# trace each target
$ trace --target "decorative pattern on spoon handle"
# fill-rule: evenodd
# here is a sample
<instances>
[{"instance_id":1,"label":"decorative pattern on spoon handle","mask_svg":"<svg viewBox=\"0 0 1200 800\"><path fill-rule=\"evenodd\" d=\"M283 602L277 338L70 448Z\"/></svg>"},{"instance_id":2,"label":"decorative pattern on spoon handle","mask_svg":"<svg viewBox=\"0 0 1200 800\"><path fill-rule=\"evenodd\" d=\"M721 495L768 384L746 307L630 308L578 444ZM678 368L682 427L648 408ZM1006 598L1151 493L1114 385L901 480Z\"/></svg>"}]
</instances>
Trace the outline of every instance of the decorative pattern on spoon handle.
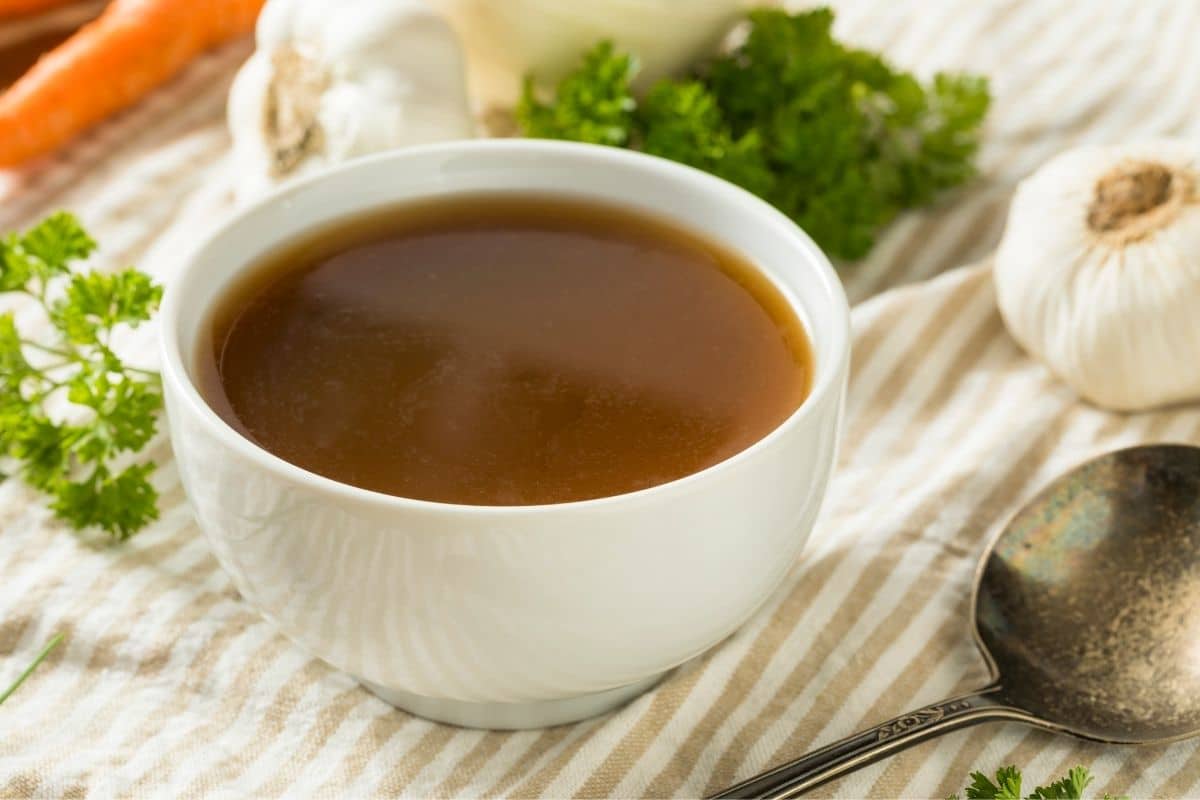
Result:
<instances>
[{"instance_id":1,"label":"decorative pattern on spoon handle","mask_svg":"<svg viewBox=\"0 0 1200 800\"><path fill-rule=\"evenodd\" d=\"M900 716L829 745L728 788L712 798L769 798L776 800L795 797L835 778L925 740L949 731L991 720L1012 719L1031 721L1026 714L1003 703L998 686L992 686L979 692L940 702Z\"/></svg>"},{"instance_id":2,"label":"decorative pattern on spoon handle","mask_svg":"<svg viewBox=\"0 0 1200 800\"><path fill-rule=\"evenodd\" d=\"M970 701L963 699L958 699L924 708L882 724L877 728L876 741L882 741L912 731L921 726L933 724L956 712L968 711L971 707Z\"/></svg>"}]
</instances>

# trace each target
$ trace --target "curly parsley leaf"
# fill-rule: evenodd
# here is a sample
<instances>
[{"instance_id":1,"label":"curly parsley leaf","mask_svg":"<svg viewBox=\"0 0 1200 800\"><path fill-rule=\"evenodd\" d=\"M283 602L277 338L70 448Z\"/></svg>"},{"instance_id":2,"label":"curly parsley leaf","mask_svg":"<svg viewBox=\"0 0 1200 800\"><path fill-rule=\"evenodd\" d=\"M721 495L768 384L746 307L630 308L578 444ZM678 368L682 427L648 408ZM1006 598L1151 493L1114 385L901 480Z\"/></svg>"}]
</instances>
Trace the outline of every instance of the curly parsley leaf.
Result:
<instances>
[{"instance_id":1,"label":"curly parsley leaf","mask_svg":"<svg viewBox=\"0 0 1200 800\"><path fill-rule=\"evenodd\" d=\"M716 175L760 195L770 193L776 180L767 163L760 138L754 130L735 138L712 92L699 81L678 82L661 81L650 90L638 111L639 128L643 132L639 147L646 152L693 166Z\"/></svg>"},{"instance_id":2,"label":"curly parsley leaf","mask_svg":"<svg viewBox=\"0 0 1200 800\"><path fill-rule=\"evenodd\" d=\"M981 772L975 772L971 774L972 783L965 789L968 800L1022 800L1021 788L1022 782L1022 775L1014 766L1006 766L997 770L994 782Z\"/></svg>"},{"instance_id":3,"label":"curly parsley leaf","mask_svg":"<svg viewBox=\"0 0 1200 800\"><path fill-rule=\"evenodd\" d=\"M1081 800L1083 792L1093 780L1087 769L1080 767L1075 767L1069 771L1068 776L1046 786L1036 788L1030 797L1033 800Z\"/></svg>"},{"instance_id":4,"label":"curly parsley leaf","mask_svg":"<svg viewBox=\"0 0 1200 800\"><path fill-rule=\"evenodd\" d=\"M793 218L832 254L849 260L867 254L880 229L904 209L929 203L942 191L970 179L989 100L986 80L972 76L937 75L928 85L892 67L876 54L844 46L832 37L833 13L825 8L796 14L763 8L749 13L750 29L744 44L699 66L695 78L661 81L638 103L631 92L633 61L605 41L586 54L579 68L560 83L551 102L537 101L531 79L516 113L525 135L633 147L709 171L759 194Z\"/></svg>"},{"instance_id":5,"label":"curly parsley leaf","mask_svg":"<svg viewBox=\"0 0 1200 800\"><path fill-rule=\"evenodd\" d=\"M629 140L636 103L630 88L630 80L637 67L631 56L618 53L610 42L602 42L586 54L578 71L568 76L558 85L554 103L544 103L538 100L532 78L526 78L522 95L516 110L516 117L526 135L541 138L561 139L623 147Z\"/></svg>"},{"instance_id":6,"label":"curly parsley leaf","mask_svg":"<svg viewBox=\"0 0 1200 800\"><path fill-rule=\"evenodd\" d=\"M1022 774L1015 766L1005 766L997 770L994 781L981 772L971 773L972 783L964 790L968 800L1022 800ZM1067 776L1048 785L1036 787L1026 800L1082 800L1084 791L1093 780L1088 770L1080 765L1069 771ZM1116 800L1110 796L1105 794L1103 800ZM958 800L958 795L953 795L950 800Z\"/></svg>"},{"instance_id":7,"label":"curly parsley leaf","mask_svg":"<svg viewBox=\"0 0 1200 800\"><path fill-rule=\"evenodd\" d=\"M98 527L124 540L157 516L157 494L149 480L153 462L114 464L131 461L155 434L162 397L158 375L127 364L110 348L111 335L120 326L135 326L149 319L159 304L162 290L145 275L131 268L113 273L72 273L74 263L91 255L97 246L72 215L60 211L22 234L13 234L0 241L0 289L22 293L37 301L51 325L51 334L37 339L23 336L12 313L0 314L0 456L15 465L15 471L26 483L50 495L54 514L76 528Z\"/></svg>"},{"instance_id":8,"label":"curly parsley leaf","mask_svg":"<svg viewBox=\"0 0 1200 800\"><path fill-rule=\"evenodd\" d=\"M18 240L20 248L27 257L32 257L41 268L42 274L47 275L68 272L71 262L88 258L96 250L96 244L72 214L60 211L49 216L31 228Z\"/></svg>"}]
</instances>

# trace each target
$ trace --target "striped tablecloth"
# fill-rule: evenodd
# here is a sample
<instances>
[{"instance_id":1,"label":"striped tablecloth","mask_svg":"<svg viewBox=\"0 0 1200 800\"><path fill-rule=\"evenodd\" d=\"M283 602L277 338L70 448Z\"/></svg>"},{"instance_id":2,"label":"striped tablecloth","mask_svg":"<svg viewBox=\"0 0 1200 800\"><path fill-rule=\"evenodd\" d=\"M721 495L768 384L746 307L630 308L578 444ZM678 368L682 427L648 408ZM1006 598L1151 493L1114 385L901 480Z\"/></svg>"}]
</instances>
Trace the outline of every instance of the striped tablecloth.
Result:
<instances>
[{"instance_id":1,"label":"striped tablecloth","mask_svg":"<svg viewBox=\"0 0 1200 800\"><path fill-rule=\"evenodd\" d=\"M37 497L12 480L0 485L0 684L6 683L52 633L66 631L66 643L0 711L0 797L220 796L695 796L888 716L980 684L985 671L968 635L968 583L983 540L1043 482L1082 459L1120 445L1159 440L1200 442L1200 408L1122 417L1086 407L1015 348L995 313L986 255L997 239L1013 182L1067 143L1200 133L1200 3L1183 0L848 0L839 5L838 33L922 72L951 66L989 73L997 99L982 159L984 178L937 209L907 215L893 226L869 259L845 270L849 291L857 301L905 283L855 307L855 358L842 459L810 547L782 589L742 631L626 708L597 720L541 731L502 733L460 730L398 713L278 635L240 600L192 522L165 440L156 444L163 519L123 547L109 547L97 535L73 536L53 520ZM248 50L244 43L205 57L170 87L37 169L0 178L0 229L24 224L55 207L75 209L104 245L99 267L135 262L168 282L185 242L220 214L228 202L227 139L220 122L229 76ZM968 770L1018 762L1033 782L1086 763L1099 777L1094 790L1142 796L1200 796L1200 747L1195 743L1140 749L1095 746L1005 725L989 725L926 744L819 791L818 795L853 797L935 796L961 789ZM152 329L130 345L152 355ZM950 267L974 261L976 265L918 284Z\"/></svg>"}]
</instances>

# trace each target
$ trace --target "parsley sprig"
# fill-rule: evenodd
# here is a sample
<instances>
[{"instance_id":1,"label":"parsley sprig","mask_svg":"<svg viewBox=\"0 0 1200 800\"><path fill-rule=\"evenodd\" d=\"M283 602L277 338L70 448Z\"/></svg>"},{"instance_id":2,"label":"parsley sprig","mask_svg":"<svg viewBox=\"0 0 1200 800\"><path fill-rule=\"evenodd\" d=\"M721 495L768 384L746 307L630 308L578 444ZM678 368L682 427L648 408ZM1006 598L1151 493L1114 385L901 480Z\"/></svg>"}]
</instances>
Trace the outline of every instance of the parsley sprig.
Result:
<instances>
[{"instance_id":1,"label":"parsley sprig","mask_svg":"<svg viewBox=\"0 0 1200 800\"><path fill-rule=\"evenodd\" d=\"M515 114L525 135L635 148L703 169L740 185L766 199L797 221L832 255L852 260L868 253L880 228L904 209L929 203L941 191L959 184L975 174L973 162L990 99L986 81L978 76L939 74L926 84L890 66L877 54L845 46L832 37L833 12L825 8L792 15L773 8L749 13L750 30L744 44L699 66L690 78L661 80L639 100L630 86L637 69L635 60L603 41L585 55L577 70L565 77L549 100L540 99L530 76Z\"/></svg>"},{"instance_id":2,"label":"parsley sprig","mask_svg":"<svg viewBox=\"0 0 1200 800\"><path fill-rule=\"evenodd\" d=\"M155 467L152 461L128 462L154 437L162 396L158 374L125 363L111 348L113 330L146 322L158 306L162 290L146 275L131 268L112 273L72 272L72 265L92 255L97 246L73 215L59 211L21 234L11 234L0 240L0 292L24 294L36 302L51 324L52 336L36 339L22 335L12 311L0 315L0 453L26 483L50 495L53 513L76 529L96 526L123 540L157 517L157 494L148 479Z\"/></svg>"},{"instance_id":3,"label":"parsley sprig","mask_svg":"<svg viewBox=\"0 0 1200 800\"><path fill-rule=\"evenodd\" d=\"M968 800L1082 800L1084 789L1093 782L1093 777L1087 769L1081 766L1071 769L1066 777L1045 786L1036 787L1027 797L1022 794L1022 773L1014 766L1004 766L996 771L994 780L981 772L971 773L972 783L964 789ZM1104 794L1104 800L1115 800L1110 795ZM949 800L958 800L958 795L954 795Z\"/></svg>"}]
</instances>

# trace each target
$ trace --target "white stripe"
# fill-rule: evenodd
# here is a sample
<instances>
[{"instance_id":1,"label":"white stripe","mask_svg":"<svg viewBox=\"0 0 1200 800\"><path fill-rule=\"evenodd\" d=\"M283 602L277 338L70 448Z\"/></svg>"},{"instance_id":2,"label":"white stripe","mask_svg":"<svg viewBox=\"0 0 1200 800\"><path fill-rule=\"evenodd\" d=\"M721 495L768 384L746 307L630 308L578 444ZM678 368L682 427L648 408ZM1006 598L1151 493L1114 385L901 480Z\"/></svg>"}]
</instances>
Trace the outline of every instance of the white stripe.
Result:
<instances>
[{"instance_id":1,"label":"white stripe","mask_svg":"<svg viewBox=\"0 0 1200 800\"><path fill-rule=\"evenodd\" d=\"M173 762L175 770L168 785L182 790L224 760L235 756L249 745L263 718L276 704L279 693L290 680L307 665L311 657L290 644L284 646L276 657L261 664L261 672L256 682L248 689L241 707L221 735L205 737L203 747L182 748L182 755ZM223 697L223 691L215 691L211 696L196 694L185 710L180 713L180 719L194 721L191 726L178 725L183 731L169 743L158 743L154 748L145 748L124 772L130 782L137 780L171 747L178 745L201 733L211 724L210 716L221 711L232 698ZM258 654L278 636L266 623L257 623L230 643L209 674L234 680L241 669L247 665L247 656Z\"/></svg>"},{"instance_id":2,"label":"white stripe","mask_svg":"<svg viewBox=\"0 0 1200 800\"><path fill-rule=\"evenodd\" d=\"M62 660L80 674L68 678L68 670L54 670L53 678L40 688L36 702L22 712L20 719L23 730L53 731L56 739L64 742L81 729L102 699L124 687L133 676L128 674L125 681L109 680L83 696L75 692L80 684L96 677L83 670L94 654L95 646L115 625L132 622L123 656L128 657L150 646L155 628L164 619L192 601L191 592L171 592L161 595L143 612L133 601L143 595L148 584L162 577L152 569L141 569L118 580L105 595L105 603L96 603L88 598L89 592L79 593L75 602L62 608L60 613L42 623L50 630L58 630L71 623L79 633L64 642ZM167 571L183 570L210 557L204 547L184 547L163 565ZM74 618L80 610L89 608L88 612Z\"/></svg>"},{"instance_id":3,"label":"white stripe","mask_svg":"<svg viewBox=\"0 0 1200 800\"><path fill-rule=\"evenodd\" d=\"M305 736L312 732L318 715L327 703L345 691L357 688L357 683L347 675L330 672L326 680L317 680L306 689L294 707L283 720L281 730L270 746L264 749L254 761L249 764L239 777L230 776L230 782L249 797L264 797L264 784L271 780L280 769L289 763L290 754L302 747ZM344 719L330 737L336 739L347 727ZM323 750L313 757L313 761L320 761Z\"/></svg>"}]
</instances>

